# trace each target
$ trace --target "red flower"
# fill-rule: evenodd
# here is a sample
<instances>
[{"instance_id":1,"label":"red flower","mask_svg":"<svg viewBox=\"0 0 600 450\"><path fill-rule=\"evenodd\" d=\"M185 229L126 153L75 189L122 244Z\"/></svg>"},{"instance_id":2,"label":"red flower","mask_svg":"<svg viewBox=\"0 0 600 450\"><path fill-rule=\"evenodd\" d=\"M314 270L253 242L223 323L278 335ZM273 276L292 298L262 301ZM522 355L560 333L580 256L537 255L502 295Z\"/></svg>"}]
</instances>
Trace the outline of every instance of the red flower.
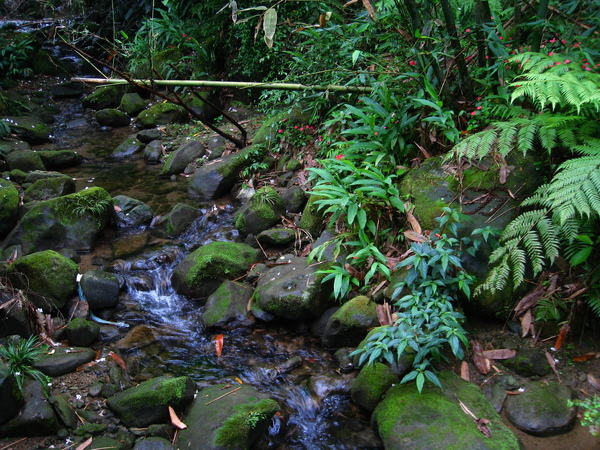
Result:
<instances>
[{"instance_id":1,"label":"red flower","mask_svg":"<svg viewBox=\"0 0 600 450\"><path fill-rule=\"evenodd\" d=\"M340 160L344 158L344 155L342 154L338 154L340 155L336 155L335 158L335 159L339 161Z\"/></svg>"},{"instance_id":2,"label":"red flower","mask_svg":"<svg viewBox=\"0 0 600 450\"><path fill-rule=\"evenodd\" d=\"M416 62L411 60L410 62L409 60L409 65L414 66L417 64Z\"/></svg>"}]
</instances>

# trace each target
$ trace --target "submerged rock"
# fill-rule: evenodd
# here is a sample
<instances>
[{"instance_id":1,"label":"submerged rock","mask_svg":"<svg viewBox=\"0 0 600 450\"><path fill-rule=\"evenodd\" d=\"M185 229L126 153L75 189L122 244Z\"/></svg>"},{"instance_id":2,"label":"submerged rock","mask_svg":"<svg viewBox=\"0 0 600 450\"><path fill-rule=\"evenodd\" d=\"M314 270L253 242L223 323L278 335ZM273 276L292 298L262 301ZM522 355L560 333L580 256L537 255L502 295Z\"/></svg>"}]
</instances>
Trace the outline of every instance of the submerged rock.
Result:
<instances>
[{"instance_id":1,"label":"submerged rock","mask_svg":"<svg viewBox=\"0 0 600 450\"><path fill-rule=\"evenodd\" d=\"M138 141L136 137L130 137L123 142L115 148L111 156L115 158L120 158L132 155L138 152L144 148L144 144Z\"/></svg>"},{"instance_id":2,"label":"submerged rock","mask_svg":"<svg viewBox=\"0 0 600 450\"><path fill-rule=\"evenodd\" d=\"M188 377L171 378L167 376L163 376L140 383L139 385L118 393L106 400L107 405L121 420L127 427L146 427L152 424L165 422L169 417L168 406L171 406L179 415L193 399L196 388L195 383Z\"/></svg>"},{"instance_id":3,"label":"submerged rock","mask_svg":"<svg viewBox=\"0 0 600 450\"><path fill-rule=\"evenodd\" d=\"M413 383L394 386L388 390L385 397L374 410L371 421L383 441L385 448L394 449L406 448L423 449L441 449L458 448L466 450L489 449L517 450L521 448L518 438L503 424L501 418L476 386L463 380L451 372L446 371L438 374L444 390L427 384L420 395ZM459 399L478 418L486 419L486 424L491 432L491 437L486 437L479 429L473 418L465 413L459 403Z\"/></svg>"},{"instance_id":4,"label":"submerged rock","mask_svg":"<svg viewBox=\"0 0 600 450\"><path fill-rule=\"evenodd\" d=\"M36 144L44 143L50 141L52 133L52 129L45 123L37 117L33 116L15 116L3 119L10 126L11 132L29 143Z\"/></svg>"},{"instance_id":5,"label":"submerged rock","mask_svg":"<svg viewBox=\"0 0 600 450\"><path fill-rule=\"evenodd\" d=\"M179 433L177 444L178 448L198 448L200 442L202 448L206 450L237 449L241 450L251 448L253 442L266 432L273 416L279 409L279 404L248 385L232 386L216 385L205 388L199 392L183 421L189 426ZM224 395L231 391L233 395Z\"/></svg>"},{"instance_id":6,"label":"submerged rock","mask_svg":"<svg viewBox=\"0 0 600 450\"><path fill-rule=\"evenodd\" d=\"M59 150L53 151L41 150L36 152L40 157L46 169L51 170L56 170L64 168L78 166L83 161L83 157L75 151L67 150Z\"/></svg>"}]
</instances>

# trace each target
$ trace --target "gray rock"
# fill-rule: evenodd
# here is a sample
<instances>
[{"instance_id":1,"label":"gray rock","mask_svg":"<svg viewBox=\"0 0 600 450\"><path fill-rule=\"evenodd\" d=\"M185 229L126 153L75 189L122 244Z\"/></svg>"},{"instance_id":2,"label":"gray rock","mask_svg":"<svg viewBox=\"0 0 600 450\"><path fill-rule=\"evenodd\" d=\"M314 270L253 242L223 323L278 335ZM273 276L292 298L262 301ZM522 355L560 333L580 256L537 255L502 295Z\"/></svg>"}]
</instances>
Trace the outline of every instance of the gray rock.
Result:
<instances>
[{"instance_id":1,"label":"gray rock","mask_svg":"<svg viewBox=\"0 0 600 450\"><path fill-rule=\"evenodd\" d=\"M76 98L80 97L83 93L84 87L83 83L73 82L68 82L60 84L51 86L50 91L53 96L60 99L71 98Z\"/></svg>"},{"instance_id":2,"label":"gray rock","mask_svg":"<svg viewBox=\"0 0 600 450\"><path fill-rule=\"evenodd\" d=\"M0 291L0 305L5 306L3 309L5 315L0 322L0 337L6 336L17 335L26 338L33 334L33 328L29 314L30 306L26 300L20 297L16 297L6 291ZM10 305L4 305L9 303L10 301Z\"/></svg>"},{"instance_id":3,"label":"gray rock","mask_svg":"<svg viewBox=\"0 0 600 450\"><path fill-rule=\"evenodd\" d=\"M0 409L0 426L15 416L23 404L23 401L18 394L16 382L7 365L0 361L0 404L3 406Z\"/></svg>"},{"instance_id":4,"label":"gray rock","mask_svg":"<svg viewBox=\"0 0 600 450\"><path fill-rule=\"evenodd\" d=\"M536 376L545 376L550 372L551 368L546 356L541 351L534 349L522 349L517 352L514 358L503 360L501 364L513 370L518 374L525 377Z\"/></svg>"},{"instance_id":5,"label":"gray rock","mask_svg":"<svg viewBox=\"0 0 600 450\"><path fill-rule=\"evenodd\" d=\"M83 161L83 157L75 151L67 150L59 150L53 151L41 150L36 152L40 157L46 169L51 170L57 170L69 167L78 166Z\"/></svg>"},{"instance_id":6,"label":"gray rock","mask_svg":"<svg viewBox=\"0 0 600 450\"><path fill-rule=\"evenodd\" d=\"M75 193L75 183L72 178L66 175L60 177L46 178L38 180L25 191L24 202L39 201L43 201L61 196Z\"/></svg>"},{"instance_id":7,"label":"gray rock","mask_svg":"<svg viewBox=\"0 0 600 450\"><path fill-rule=\"evenodd\" d=\"M157 220L154 224L154 231L158 234L162 236L176 237L188 229L192 224L201 214L200 210L186 204L177 204L169 213Z\"/></svg>"},{"instance_id":8,"label":"gray rock","mask_svg":"<svg viewBox=\"0 0 600 450\"><path fill-rule=\"evenodd\" d=\"M30 171L26 176L24 183L34 183L40 180L50 178L59 178L64 177L67 175L56 171L36 170L34 171Z\"/></svg>"},{"instance_id":9,"label":"gray rock","mask_svg":"<svg viewBox=\"0 0 600 450\"><path fill-rule=\"evenodd\" d=\"M119 281L115 275L101 270L93 270L85 273L80 280L81 287L92 311L97 311L101 309L113 307L117 305L119 300Z\"/></svg>"},{"instance_id":10,"label":"gray rock","mask_svg":"<svg viewBox=\"0 0 600 450\"><path fill-rule=\"evenodd\" d=\"M182 145L175 151L169 154L161 171L161 176L169 177L167 176L178 174L183 172L188 164L202 157L207 151L200 141L191 141Z\"/></svg>"},{"instance_id":11,"label":"gray rock","mask_svg":"<svg viewBox=\"0 0 600 450\"><path fill-rule=\"evenodd\" d=\"M376 312L376 305L368 297L362 296L358 296L344 303L330 318L325 328L322 338L322 343L325 348L332 348L349 347L358 345L367 334L368 330L379 325L379 323Z\"/></svg>"},{"instance_id":12,"label":"gray rock","mask_svg":"<svg viewBox=\"0 0 600 450\"><path fill-rule=\"evenodd\" d=\"M61 420L68 428L73 429L77 428L79 420L75 411L68 403L66 399L60 394L54 395L48 398L49 403L53 406L54 410L57 415Z\"/></svg>"},{"instance_id":13,"label":"gray rock","mask_svg":"<svg viewBox=\"0 0 600 450\"><path fill-rule=\"evenodd\" d=\"M148 164L158 164L162 156L163 151L164 147L160 140L153 140L147 144L144 150L144 161Z\"/></svg>"},{"instance_id":14,"label":"gray rock","mask_svg":"<svg viewBox=\"0 0 600 450\"><path fill-rule=\"evenodd\" d=\"M274 229L268 229L261 232L255 237L261 245L266 246L279 246L290 245L294 243L297 237L296 233L294 230L286 228L278 228Z\"/></svg>"},{"instance_id":15,"label":"gray rock","mask_svg":"<svg viewBox=\"0 0 600 450\"><path fill-rule=\"evenodd\" d=\"M171 406L179 415L192 400L196 389L195 383L188 377L169 378L165 376L145 381L134 387L118 393L107 399L107 405L121 420L128 427L146 427L152 424L163 422L169 418L168 406Z\"/></svg>"},{"instance_id":16,"label":"gray rock","mask_svg":"<svg viewBox=\"0 0 600 450\"><path fill-rule=\"evenodd\" d=\"M177 447L182 449L187 448L198 448L198 443L202 443L203 450L232 449L240 450L250 448L255 440L261 435L266 432L273 416L279 409L279 405L274 400L270 399L250 386L245 384L237 387L220 385L211 386L200 391L190 408L189 412L185 418L187 428L179 432ZM234 395L222 395L235 389ZM218 401L210 402L220 396L223 396Z\"/></svg>"},{"instance_id":17,"label":"gray rock","mask_svg":"<svg viewBox=\"0 0 600 450\"><path fill-rule=\"evenodd\" d=\"M213 328L232 329L251 326L254 322L253 317L247 312L248 303L252 297L253 289L249 286L227 280L212 294L208 298L200 320L205 328Z\"/></svg>"},{"instance_id":18,"label":"gray rock","mask_svg":"<svg viewBox=\"0 0 600 450\"><path fill-rule=\"evenodd\" d=\"M154 216L153 210L143 202L124 195L119 195L113 198L114 205L120 209L120 211L115 211L113 217L118 227L139 227L148 225Z\"/></svg>"},{"instance_id":19,"label":"gray rock","mask_svg":"<svg viewBox=\"0 0 600 450\"><path fill-rule=\"evenodd\" d=\"M507 418L518 428L529 434L537 436L551 436L565 433L573 429L577 414L577 408L568 406L567 401L577 398L575 392L570 388L555 382L534 381L528 383L523 386L524 391L517 395L508 396L504 409Z\"/></svg>"},{"instance_id":20,"label":"gray rock","mask_svg":"<svg viewBox=\"0 0 600 450\"><path fill-rule=\"evenodd\" d=\"M136 136L139 141L146 144L150 143L151 141L158 140L162 139L164 136L164 132L156 128L151 129L146 129L139 132Z\"/></svg>"},{"instance_id":21,"label":"gray rock","mask_svg":"<svg viewBox=\"0 0 600 450\"><path fill-rule=\"evenodd\" d=\"M95 352L93 349L81 347L55 347L52 354L47 353L36 360L33 365L34 368L51 377L57 377L72 372L78 367L95 359Z\"/></svg>"},{"instance_id":22,"label":"gray rock","mask_svg":"<svg viewBox=\"0 0 600 450\"><path fill-rule=\"evenodd\" d=\"M44 395L42 385L37 382L31 382L26 384L24 391L24 405L19 414L7 422L0 426L0 436L16 436L23 437L46 436L56 434L60 427L59 422L52 407Z\"/></svg>"},{"instance_id":23,"label":"gray rock","mask_svg":"<svg viewBox=\"0 0 600 450\"><path fill-rule=\"evenodd\" d=\"M19 170L26 172L37 170L44 171L45 167L39 155L35 152L31 150L18 150L10 153L6 156L6 160L9 170Z\"/></svg>"},{"instance_id":24,"label":"gray rock","mask_svg":"<svg viewBox=\"0 0 600 450\"><path fill-rule=\"evenodd\" d=\"M133 450L175 450L176 448L167 440L163 438L157 437L149 437L137 442L133 448Z\"/></svg>"},{"instance_id":25,"label":"gray rock","mask_svg":"<svg viewBox=\"0 0 600 450\"><path fill-rule=\"evenodd\" d=\"M313 319L319 317L330 305L329 300L332 288L329 283L323 284L322 279L327 275L316 272L324 267L308 266L306 258L296 257L290 257L278 260L281 265L277 265L267 270L257 284L254 298L261 309L278 317L293 320Z\"/></svg>"},{"instance_id":26,"label":"gray rock","mask_svg":"<svg viewBox=\"0 0 600 450\"><path fill-rule=\"evenodd\" d=\"M112 157L117 158L121 158L132 155L142 150L144 147L143 143L139 142L136 137L130 137L123 142L118 146L116 147L112 153Z\"/></svg>"},{"instance_id":27,"label":"gray rock","mask_svg":"<svg viewBox=\"0 0 600 450\"><path fill-rule=\"evenodd\" d=\"M66 334L70 345L75 346L89 346L98 338L100 331L100 327L98 323L89 321L82 318L75 318L69 322L66 328Z\"/></svg>"},{"instance_id":28,"label":"gray rock","mask_svg":"<svg viewBox=\"0 0 600 450\"><path fill-rule=\"evenodd\" d=\"M303 209L306 204L308 198L306 194L303 189L298 186L292 186L281 193L281 197L286 211L290 213L300 213Z\"/></svg>"},{"instance_id":29,"label":"gray rock","mask_svg":"<svg viewBox=\"0 0 600 450\"><path fill-rule=\"evenodd\" d=\"M384 398L377 406L372 415L371 421L382 440L385 448L394 449L439 449L458 448L466 450L497 449L520 449L520 442L503 423L501 418L476 386L461 379L451 372L445 371L438 374L444 390L427 384L420 395L413 383L397 385L389 389ZM492 437L485 437L471 416L465 414L459 403L459 398L476 417L486 419Z\"/></svg>"},{"instance_id":30,"label":"gray rock","mask_svg":"<svg viewBox=\"0 0 600 450\"><path fill-rule=\"evenodd\" d=\"M12 132L25 141L32 144L38 144L47 142L51 140L52 130L49 126L37 117L33 116L14 116L3 119L9 124Z\"/></svg>"}]
</instances>

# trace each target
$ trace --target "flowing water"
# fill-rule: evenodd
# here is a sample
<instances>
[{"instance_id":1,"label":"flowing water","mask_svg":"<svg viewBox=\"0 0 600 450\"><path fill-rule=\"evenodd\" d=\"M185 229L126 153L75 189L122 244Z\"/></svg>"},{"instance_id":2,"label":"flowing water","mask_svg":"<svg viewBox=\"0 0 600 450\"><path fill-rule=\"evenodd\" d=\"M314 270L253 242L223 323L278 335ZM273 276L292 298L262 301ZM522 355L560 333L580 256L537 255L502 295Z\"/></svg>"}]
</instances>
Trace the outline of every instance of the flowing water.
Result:
<instances>
[{"instance_id":1,"label":"flowing water","mask_svg":"<svg viewBox=\"0 0 600 450\"><path fill-rule=\"evenodd\" d=\"M78 189L100 185L113 195L123 194L145 202L158 214L165 214L179 201L202 209L203 215L177 240L152 239L140 254L108 263L107 267L123 279L125 288L118 311L106 318L125 322L131 326L128 330L103 327L103 343L115 343L129 363L131 372L140 379L167 374L189 376L201 385L220 383L241 383L250 384L278 401L283 413L274 418L267 437L259 443L259 448L302 449L346 449L379 448L380 442L369 426L369 417L351 403L347 393L352 376L340 372L330 353L322 348L305 323L257 328L242 328L224 333L223 354L217 359L214 341L216 333L203 329L200 323L201 304L176 294L170 284L171 273L181 259L196 248L213 241L240 241L232 219L236 204L199 204L187 196L187 180L170 181L158 178L160 166L146 166L140 153L118 160L110 157L112 150L136 130L127 127L115 130L103 129L94 122L92 115L81 108L79 100L61 102L61 113L55 125L55 141L43 149L75 149L86 158L82 166L62 171L75 178ZM85 256L82 270L99 266L93 261L116 240L145 230L119 230L106 235L94 254Z\"/></svg>"}]
</instances>

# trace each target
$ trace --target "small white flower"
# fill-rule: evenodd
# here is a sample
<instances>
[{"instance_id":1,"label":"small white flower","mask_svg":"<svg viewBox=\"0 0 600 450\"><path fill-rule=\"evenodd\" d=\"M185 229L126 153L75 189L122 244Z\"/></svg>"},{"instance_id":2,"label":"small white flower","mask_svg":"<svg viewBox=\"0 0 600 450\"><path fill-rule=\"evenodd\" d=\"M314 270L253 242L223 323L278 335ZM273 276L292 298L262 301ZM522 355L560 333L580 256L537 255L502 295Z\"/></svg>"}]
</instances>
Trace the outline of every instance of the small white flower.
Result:
<instances>
[{"instance_id":1,"label":"small white flower","mask_svg":"<svg viewBox=\"0 0 600 450\"><path fill-rule=\"evenodd\" d=\"M77 394L76 396L76 400L81 400L81 398L82 398L80 394Z\"/></svg>"},{"instance_id":2,"label":"small white flower","mask_svg":"<svg viewBox=\"0 0 600 450\"><path fill-rule=\"evenodd\" d=\"M524 388L520 388L519 387L518 392L523 392L526 390Z\"/></svg>"}]
</instances>

